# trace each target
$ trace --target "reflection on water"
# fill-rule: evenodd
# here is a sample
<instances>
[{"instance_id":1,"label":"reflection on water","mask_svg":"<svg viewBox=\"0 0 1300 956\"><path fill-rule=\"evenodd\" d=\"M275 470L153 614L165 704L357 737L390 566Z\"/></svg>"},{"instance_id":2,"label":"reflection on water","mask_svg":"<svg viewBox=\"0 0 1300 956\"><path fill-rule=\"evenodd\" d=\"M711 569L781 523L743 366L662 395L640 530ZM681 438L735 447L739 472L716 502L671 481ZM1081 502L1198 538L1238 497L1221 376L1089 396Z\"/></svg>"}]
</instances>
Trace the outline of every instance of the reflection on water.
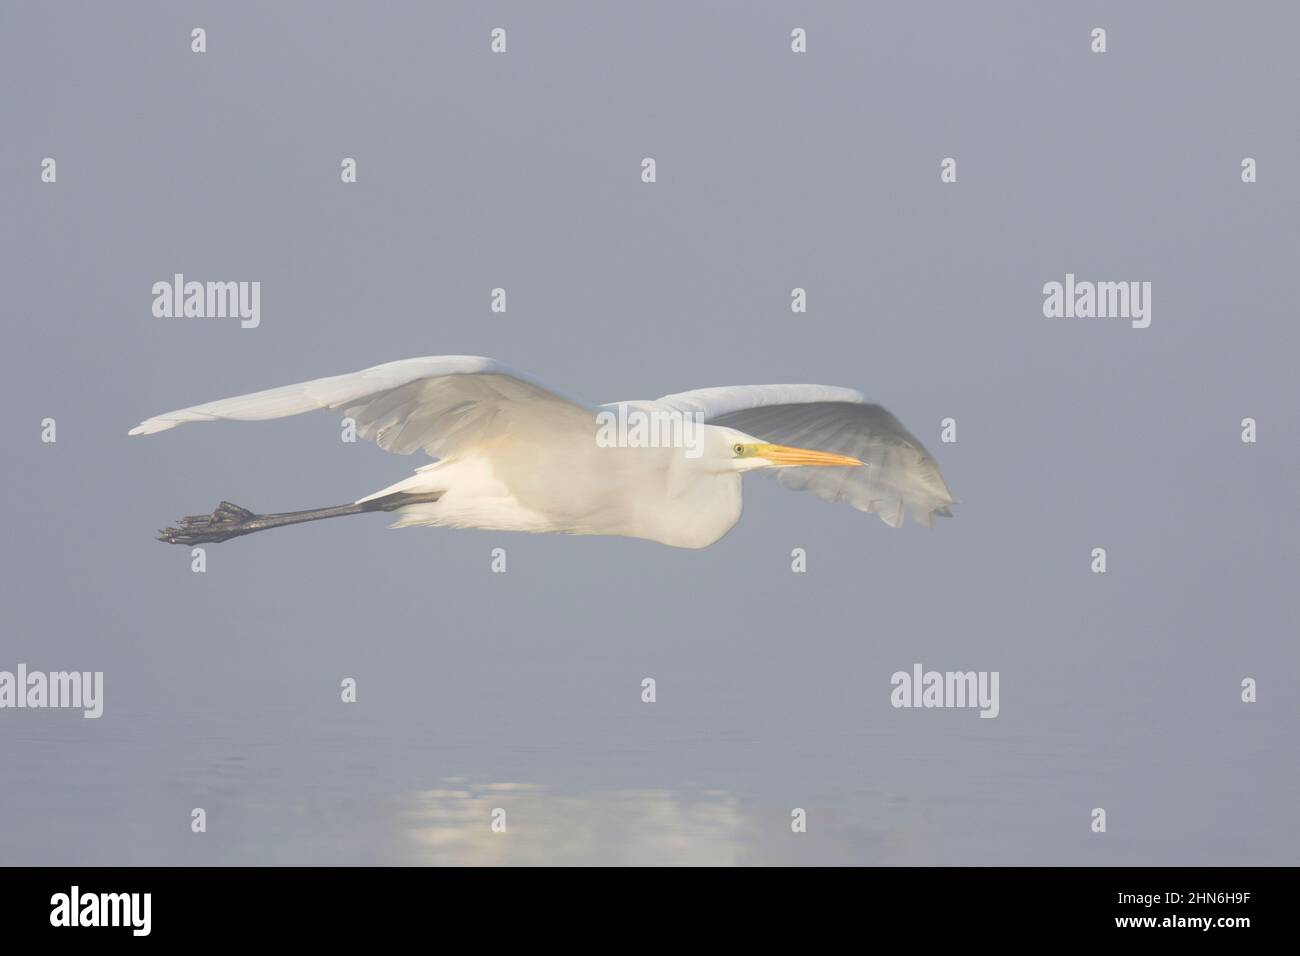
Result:
<instances>
[{"instance_id":1,"label":"reflection on water","mask_svg":"<svg viewBox=\"0 0 1300 956\"><path fill-rule=\"evenodd\" d=\"M441 787L415 793L403 813L403 826L409 857L405 862L435 865L747 865L795 861L799 842L809 840L809 835L792 833L788 809L757 816L726 791L707 790L688 795L662 790L608 790L577 794L560 793L544 786L516 783L471 784L459 779L449 779ZM504 811L505 832L493 831L493 818Z\"/></svg>"}]
</instances>

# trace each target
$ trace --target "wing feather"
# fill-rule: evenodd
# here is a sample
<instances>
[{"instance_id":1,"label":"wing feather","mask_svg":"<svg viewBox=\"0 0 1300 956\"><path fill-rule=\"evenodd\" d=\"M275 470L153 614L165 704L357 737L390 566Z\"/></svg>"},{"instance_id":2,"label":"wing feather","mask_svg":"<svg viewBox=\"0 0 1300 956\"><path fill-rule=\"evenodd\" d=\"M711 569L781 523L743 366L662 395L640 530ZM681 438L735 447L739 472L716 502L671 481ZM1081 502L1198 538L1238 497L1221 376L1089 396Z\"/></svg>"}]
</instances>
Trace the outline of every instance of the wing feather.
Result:
<instances>
[{"instance_id":1,"label":"wing feather","mask_svg":"<svg viewBox=\"0 0 1300 956\"><path fill-rule=\"evenodd\" d=\"M406 455L420 448L436 457L445 457L460 448L492 439L525 418L590 422L591 410L556 393L537 380L492 359L474 356L434 356L397 361L355 372L288 385L167 412L144 421L130 431L131 435L152 434L190 422L224 420L261 421L329 408L355 420L358 434L389 451Z\"/></svg>"},{"instance_id":2,"label":"wing feather","mask_svg":"<svg viewBox=\"0 0 1300 956\"><path fill-rule=\"evenodd\" d=\"M954 499L933 457L899 420L880 405L868 403L862 393L852 389L814 385L759 385L711 388L665 396L652 404L679 412L703 414L705 422L736 429L769 442L851 455L863 461L867 467L854 469L800 467L765 470L790 490L807 490L830 502L846 502L896 528L901 525L907 512L921 525L932 526L933 515L950 516Z\"/></svg>"}]
</instances>

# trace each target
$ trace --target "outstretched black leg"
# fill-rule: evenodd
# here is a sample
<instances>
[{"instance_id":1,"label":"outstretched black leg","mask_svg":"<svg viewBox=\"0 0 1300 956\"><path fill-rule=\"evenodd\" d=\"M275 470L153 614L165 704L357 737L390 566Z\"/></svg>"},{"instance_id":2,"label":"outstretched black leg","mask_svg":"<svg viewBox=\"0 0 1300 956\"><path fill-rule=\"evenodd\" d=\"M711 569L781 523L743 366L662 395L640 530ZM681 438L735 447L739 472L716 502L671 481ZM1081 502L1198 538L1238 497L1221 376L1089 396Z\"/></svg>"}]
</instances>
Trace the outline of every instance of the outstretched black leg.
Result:
<instances>
[{"instance_id":1,"label":"outstretched black leg","mask_svg":"<svg viewBox=\"0 0 1300 956\"><path fill-rule=\"evenodd\" d=\"M160 532L158 540L168 543L187 545L213 543L271 528L353 514L393 511L406 505L438 501L442 493L412 494L399 492L361 503L294 512L260 515L223 500L211 515L190 516L180 519L178 526L165 529Z\"/></svg>"}]
</instances>

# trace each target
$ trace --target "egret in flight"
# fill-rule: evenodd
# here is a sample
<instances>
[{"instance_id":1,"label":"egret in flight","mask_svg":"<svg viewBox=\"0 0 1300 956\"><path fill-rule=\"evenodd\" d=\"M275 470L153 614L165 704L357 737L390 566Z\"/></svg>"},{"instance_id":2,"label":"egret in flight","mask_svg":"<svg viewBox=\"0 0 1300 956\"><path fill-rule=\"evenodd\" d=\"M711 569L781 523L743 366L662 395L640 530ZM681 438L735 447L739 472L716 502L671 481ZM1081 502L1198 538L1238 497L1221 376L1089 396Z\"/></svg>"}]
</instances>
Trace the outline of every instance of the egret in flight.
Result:
<instances>
[{"instance_id":1,"label":"egret in flight","mask_svg":"<svg viewBox=\"0 0 1300 956\"><path fill-rule=\"evenodd\" d=\"M210 515L190 516L161 532L159 540L184 545L221 541L273 527L375 511L397 513L393 527L431 526L632 536L688 549L709 546L730 530L742 514L742 473L765 469L787 488L808 490L831 502L845 502L898 528L907 512L928 528L934 515L948 516L954 500L933 458L894 416L853 389L813 385L763 385L707 388L658 398L593 407L561 396L532 377L490 359L470 356L437 356L409 359L171 411L144 421L129 433L143 436L190 422L275 419L328 408L353 420L358 434L397 454L422 450L438 460L416 470L412 476L347 505L294 512L258 514L224 501ZM644 428L655 421L676 427Z\"/></svg>"}]
</instances>

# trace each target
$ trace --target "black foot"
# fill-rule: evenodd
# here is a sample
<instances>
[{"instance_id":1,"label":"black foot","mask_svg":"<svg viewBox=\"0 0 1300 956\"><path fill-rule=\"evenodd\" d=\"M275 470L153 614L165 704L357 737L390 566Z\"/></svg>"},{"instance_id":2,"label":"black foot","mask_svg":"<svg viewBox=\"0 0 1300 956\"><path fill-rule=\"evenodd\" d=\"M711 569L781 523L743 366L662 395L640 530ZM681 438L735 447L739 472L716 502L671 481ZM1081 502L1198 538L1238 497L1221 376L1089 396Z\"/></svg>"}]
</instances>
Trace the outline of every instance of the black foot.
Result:
<instances>
[{"instance_id":1,"label":"black foot","mask_svg":"<svg viewBox=\"0 0 1300 956\"><path fill-rule=\"evenodd\" d=\"M169 543L187 545L221 542L248 532L241 527L259 516L248 510L223 500L211 515L190 516L180 519L178 527L170 527L161 531L157 540Z\"/></svg>"}]
</instances>

